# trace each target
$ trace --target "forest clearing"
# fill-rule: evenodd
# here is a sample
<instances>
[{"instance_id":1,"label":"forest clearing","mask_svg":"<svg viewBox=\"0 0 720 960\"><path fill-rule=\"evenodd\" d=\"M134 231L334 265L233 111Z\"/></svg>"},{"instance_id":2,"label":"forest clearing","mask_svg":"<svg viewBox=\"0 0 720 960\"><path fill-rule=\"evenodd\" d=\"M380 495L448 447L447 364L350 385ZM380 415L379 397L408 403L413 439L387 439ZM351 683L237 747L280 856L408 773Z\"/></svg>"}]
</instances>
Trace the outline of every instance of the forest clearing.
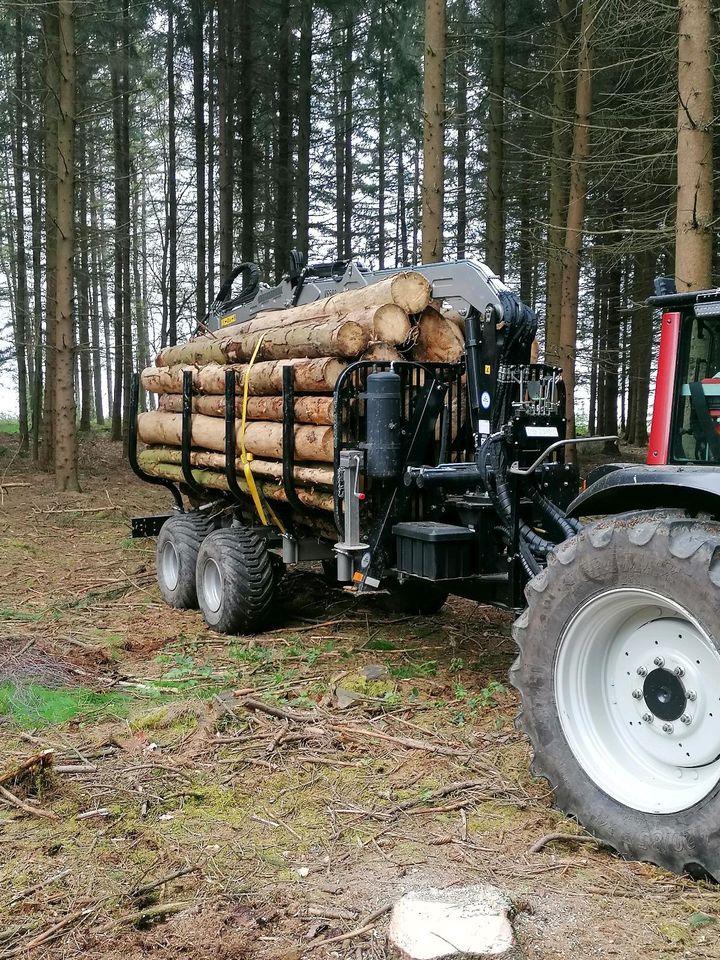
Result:
<instances>
[{"instance_id":1,"label":"forest clearing","mask_svg":"<svg viewBox=\"0 0 720 960\"><path fill-rule=\"evenodd\" d=\"M436 618L400 618L327 589L318 573L301 573L288 586L282 627L249 639L224 637L207 630L198 612L171 610L163 604L154 581L153 545L128 539L128 516L152 504L162 510L165 496L138 483L107 438L94 433L80 446L85 492L60 495L39 488L17 457L17 435L2 434L0 550L5 559L0 593L3 627L0 691L3 714L0 769L4 785L35 812L29 814L3 802L0 811L0 956L178 956L217 957L384 956L387 915L364 921L417 884L454 885L490 881L511 896L519 956L545 960L596 956L660 960L717 956L718 893L714 886L620 859L587 839L578 826L551 807L546 783L530 776L528 743L513 725L518 700L506 677L515 653L508 616L463 600L453 599ZM12 772L50 749L53 763L25 775ZM581 842L548 840L538 853L530 848L555 832L584 838ZM323 947L321 941L361 929L364 934Z\"/></svg>"}]
</instances>

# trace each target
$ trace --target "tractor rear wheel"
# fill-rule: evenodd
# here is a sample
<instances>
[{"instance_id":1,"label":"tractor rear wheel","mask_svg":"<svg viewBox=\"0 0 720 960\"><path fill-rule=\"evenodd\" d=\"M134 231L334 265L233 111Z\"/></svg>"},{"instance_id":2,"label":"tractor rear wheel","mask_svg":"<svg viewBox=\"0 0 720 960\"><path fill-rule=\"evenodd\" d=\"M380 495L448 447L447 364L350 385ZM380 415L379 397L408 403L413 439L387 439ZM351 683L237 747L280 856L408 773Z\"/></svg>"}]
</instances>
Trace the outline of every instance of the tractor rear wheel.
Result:
<instances>
[{"instance_id":1,"label":"tractor rear wheel","mask_svg":"<svg viewBox=\"0 0 720 960\"><path fill-rule=\"evenodd\" d=\"M692 520L680 512L652 511L602 519L559 546L549 558L547 568L526 586L527 608L513 627L519 653L510 675L523 700L518 722L534 747L533 772L551 783L557 805L625 857L654 863L670 870L720 879L720 523Z\"/></svg>"},{"instance_id":2,"label":"tractor rear wheel","mask_svg":"<svg viewBox=\"0 0 720 960\"><path fill-rule=\"evenodd\" d=\"M215 531L206 538L199 552L196 574L197 593L199 605L208 626L217 631L230 634L254 633L267 623L276 587L276 579L266 541L242 527L232 527Z\"/></svg>"},{"instance_id":3,"label":"tractor rear wheel","mask_svg":"<svg viewBox=\"0 0 720 960\"><path fill-rule=\"evenodd\" d=\"M212 528L212 522L206 517L195 512L173 515L163 525L158 536L156 548L156 575L159 588L164 600L171 606L181 609L197 608L197 599L195 577L197 557L201 544Z\"/></svg>"}]
</instances>

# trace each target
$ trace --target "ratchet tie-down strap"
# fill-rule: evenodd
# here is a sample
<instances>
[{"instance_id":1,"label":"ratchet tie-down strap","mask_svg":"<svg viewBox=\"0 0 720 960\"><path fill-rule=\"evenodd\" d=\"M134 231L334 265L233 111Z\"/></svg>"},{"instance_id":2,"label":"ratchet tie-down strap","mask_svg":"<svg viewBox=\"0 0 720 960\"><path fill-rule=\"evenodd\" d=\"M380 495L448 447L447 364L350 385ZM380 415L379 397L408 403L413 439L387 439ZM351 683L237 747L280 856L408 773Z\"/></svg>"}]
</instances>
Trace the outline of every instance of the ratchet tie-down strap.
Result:
<instances>
[{"instance_id":1,"label":"ratchet tie-down strap","mask_svg":"<svg viewBox=\"0 0 720 960\"><path fill-rule=\"evenodd\" d=\"M269 526L271 521L279 529L281 533L285 533L285 528L272 509L266 499L258 488L251 468L252 454L247 452L245 446L245 432L247 420L247 408L250 374L265 334L261 334L255 346L243 378L243 396L240 433L241 460L246 484L261 522L265 526Z\"/></svg>"}]
</instances>

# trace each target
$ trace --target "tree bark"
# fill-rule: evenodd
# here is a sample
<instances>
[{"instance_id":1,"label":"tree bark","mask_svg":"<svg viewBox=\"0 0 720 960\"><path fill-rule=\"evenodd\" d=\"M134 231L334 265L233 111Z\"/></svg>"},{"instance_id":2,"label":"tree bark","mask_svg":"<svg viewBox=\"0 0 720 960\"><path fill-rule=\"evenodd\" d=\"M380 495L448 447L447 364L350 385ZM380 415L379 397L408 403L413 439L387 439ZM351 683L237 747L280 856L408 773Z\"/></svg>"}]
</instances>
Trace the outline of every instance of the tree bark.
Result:
<instances>
[{"instance_id":1,"label":"tree bark","mask_svg":"<svg viewBox=\"0 0 720 960\"><path fill-rule=\"evenodd\" d=\"M297 145L296 210L296 242L298 250L308 256L309 253L310 207L310 160L312 84L312 0L300 0L300 30L298 56L298 122Z\"/></svg>"},{"instance_id":2,"label":"tree bark","mask_svg":"<svg viewBox=\"0 0 720 960\"><path fill-rule=\"evenodd\" d=\"M294 399L294 415L296 422L320 425L333 425L333 398L326 396L304 396ZM283 422L283 397L248 397L246 408L246 419ZM192 411L208 416L224 417L226 408L224 396L205 395L192 397ZM160 397L159 409L166 412L182 413L182 396L178 394L165 394ZM242 416L243 397L236 397L236 416Z\"/></svg>"},{"instance_id":3,"label":"tree bark","mask_svg":"<svg viewBox=\"0 0 720 960\"><path fill-rule=\"evenodd\" d=\"M213 303L215 296L215 148L216 144L215 129L216 103L215 15L214 4L210 2L208 12L208 103L207 146L207 277L208 292L207 303Z\"/></svg>"},{"instance_id":4,"label":"tree bark","mask_svg":"<svg viewBox=\"0 0 720 960\"><path fill-rule=\"evenodd\" d=\"M233 178L235 125L233 64L233 8L231 0L218 0L217 7L218 64L219 170L218 186L219 196L219 216L220 282L223 282L232 269L233 253Z\"/></svg>"},{"instance_id":5,"label":"tree bark","mask_svg":"<svg viewBox=\"0 0 720 960\"><path fill-rule=\"evenodd\" d=\"M712 5L710 0L679 0L677 177L677 207L675 270L677 292L710 288L712 283L713 165L713 146Z\"/></svg>"},{"instance_id":6,"label":"tree bark","mask_svg":"<svg viewBox=\"0 0 720 960\"><path fill-rule=\"evenodd\" d=\"M168 103L168 161L167 184L167 214L168 272L168 342L171 347L177 343L177 146L175 59L176 55L175 32L174 0L167 0L167 16L168 22L166 52L166 68Z\"/></svg>"},{"instance_id":7,"label":"tree bark","mask_svg":"<svg viewBox=\"0 0 720 960\"><path fill-rule=\"evenodd\" d=\"M568 112L569 87L566 73L571 44L571 20L574 7L572 0L558 0L555 12L555 38L553 60L552 141L549 171L549 220L547 236L545 362L556 366L560 364L560 317L562 293L563 261L567 213L568 167L570 148Z\"/></svg>"},{"instance_id":8,"label":"tree bark","mask_svg":"<svg viewBox=\"0 0 720 960\"><path fill-rule=\"evenodd\" d=\"M467 163L468 141L467 58L466 35L468 10L467 9L467 0L460 0L457 4L456 23L458 52L457 57L456 124L457 138L456 154L457 174L457 223L456 227L457 239L456 243L458 259L464 259L466 255L467 211Z\"/></svg>"},{"instance_id":9,"label":"tree bark","mask_svg":"<svg viewBox=\"0 0 720 960\"><path fill-rule=\"evenodd\" d=\"M24 109L25 99L23 57L25 38L22 15L15 16L15 54L14 58L15 72L13 140L12 162L14 176L16 249L15 253L17 266L16 281L14 340L18 382L19 414L19 453L26 453L29 449L28 385L27 356L27 333L29 324L28 305L27 261L25 239L25 229L24 148Z\"/></svg>"},{"instance_id":10,"label":"tree bark","mask_svg":"<svg viewBox=\"0 0 720 960\"><path fill-rule=\"evenodd\" d=\"M643 447L648 441L647 420L652 356L653 318L652 310L644 303L651 289L656 260L653 251L643 251L635 255L632 291L633 306L629 366L630 385L628 406L629 412L626 442Z\"/></svg>"},{"instance_id":11,"label":"tree bark","mask_svg":"<svg viewBox=\"0 0 720 960\"><path fill-rule=\"evenodd\" d=\"M241 248L242 260L246 262L254 260L256 247L255 230L255 155L253 106L256 94L255 63L253 56L253 29L255 13L254 0L241 0L240 37L240 89L242 93L239 100L240 149L241 233ZM235 97L235 88L233 84L231 96Z\"/></svg>"},{"instance_id":12,"label":"tree bark","mask_svg":"<svg viewBox=\"0 0 720 960\"><path fill-rule=\"evenodd\" d=\"M592 107L592 35L594 24L594 0L583 0L582 7L575 104L575 119L573 139L573 149L570 174L570 186L563 265L560 342L561 352L561 362L566 393L567 437L575 437L575 407L574 403L577 324L580 267L587 186L587 163L590 152L590 115Z\"/></svg>"},{"instance_id":13,"label":"tree bark","mask_svg":"<svg viewBox=\"0 0 720 960\"><path fill-rule=\"evenodd\" d=\"M292 237L292 205L291 194L292 182L291 157L292 119L291 115L292 99L290 86L291 48L290 0L280 0L280 19L277 88L277 115L278 119L277 146L275 157L276 202L275 211L275 278L278 284L288 269Z\"/></svg>"},{"instance_id":14,"label":"tree bark","mask_svg":"<svg viewBox=\"0 0 720 960\"><path fill-rule=\"evenodd\" d=\"M45 359L45 388L43 419L43 435L40 461L45 469L53 469L55 448L54 433L55 428L56 332L57 202L58 152L57 142L58 124L58 41L57 8L52 4L43 14L43 32L45 51L45 74L46 90L44 104L45 150L45 231L46 245L45 300L46 326Z\"/></svg>"},{"instance_id":15,"label":"tree bark","mask_svg":"<svg viewBox=\"0 0 720 960\"><path fill-rule=\"evenodd\" d=\"M422 246L421 255L423 263L440 262L443 256L444 153L445 93L445 0L425 0L425 38L423 100L424 129L423 146L422 215Z\"/></svg>"},{"instance_id":16,"label":"tree bark","mask_svg":"<svg viewBox=\"0 0 720 960\"><path fill-rule=\"evenodd\" d=\"M113 233L114 245L114 309L113 324L114 374L113 382L111 440L116 441L122 440L123 380L123 253L122 233L123 189L124 171L123 167L122 102L121 98L122 44L118 43L111 64L112 123L113 129L114 178L114 203L115 221Z\"/></svg>"},{"instance_id":17,"label":"tree bark","mask_svg":"<svg viewBox=\"0 0 720 960\"><path fill-rule=\"evenodd\" d=\"M417 328L418 332L417 339L412 351L413 360L429 362L456 362L463 356L465 347L465 340L458 326L444 316L433 307L427 307L420 316Z\"/></svg>"},{"instance_id":18,"label":"tree bark","mask_svg":"<svg viewBox=\"0 0 720 960\"><path fill-rule=\"evenodd\" d=\"M378 135L378 266L381 270L385 268L386 240L385 207L386 176L385 172L386 156L386 59L385 39L387 27L386 22L386 9L385 0L380 0L379 49L377 61L377 99Z\"/></svg>"},{"instance_id":19,"label":"tree bark","mask_svg":"<svg viewBox=\"0 0 720 960\"><path fill-rule=\"evenodd\" d=\"M192 26L191 38L193 67L193 98L195 153L196 211L196 318L198 322L204 321L207 311L206 288L206 209L205 182L205 95L204 84L205 78L204 45L205 0L192 0L191 8Z\"/></svg>"},{"instance_id":20,"label":"tree bark","mask_svg":"<svg viewBox=\"0 0 720 960\"><path fill-rule=\"evenodd\" d=\"M57 139L58 164L57 199L57 255L55 341L56 352L55 401L55 482L57 491L79 491L77 464L77 444L73 382L74 351L73 336L73 278L74 238L73 231L74 161L73 150L75 110L74 0L58 0L58 116Z\"/></svg>"},{"instance_id":21,"label":"tree bark","mask_svg":"<svg viewBox=\"0 0 720 960\"><path fill-rule=\"evenodd\" d=\"M29 148L34 150L37 162L29 166L29 181L32 224L33 303L33 333L34 373L31 394L31 456L33 461L40 460L40 437L42 425L43 383L43 315L42 292L43 269L42 262L42 237L43 219L41 189L39 174L45 161L42 146L42 133L40 128L36 128L33 136L28 133Z\"/></svg>"},{"instance_id":22,"label":"tree bark","mask_svg":"<svg viewBox=\"0 0 720 960\"><path fill-rule=\"evenodd\" d=\"M296 464L292 470L295 481L308 487L318 486L333 487L334 470L330 467L320 465ZM140 452L143 467L162 463L181 464L181 451L171 447L150 447ZM198 467L224 471L226 462L224 453L195 450L190 453L191 464ZM276 461L253 458L251 468L254 476L278 480L283 480L283 463ZM243 465L242 460L238 458L236 462L236 470L242 477Z\"/></svg>"},{"instance_id":23,"label":"tree bark","mask_svg":"<svg viewBox=\"0 0 720 960\"><path fill-rule=\"evenodd\" d=\"M130 232L130 178L131 170L130 147L130 75L129 71L130 33L129 0L123 0L122 33L122 121L121 130L123 163L122 220L122 334L123 370L122 435L124 452L127 453L131 383L133 368L132 322L130 268L131 251Z\"/></svg>"},{"instance_id":24,"label":"tree bark","mask_svg":"<svg viewBox=\"0 0 720 960\"><path fill-rule=\"evenodd\" d=\"M87 214L88 173L86 157L85 125L78 125L78 155L80 159L77 222L77 227L80 255L80 269L77 276L78 347L80 371L80 431L90 431L92 416L92 389L90 335L90 321L89 244Z\"/></svg>"},{"instance_id":25,"label":"tree bark","mask_svg":"<svg viewBox=\"0 0 720 960\"><path fill-rule=\"evenodd\" d=\"M248 380L248 393L252 396L271 396L281 394L283 387L283 368L288 365L293 366L295 389L300 393L332 393L345 364L336 358L319 358L281 361L257 362L251 368L246 364L232 365L210 364L200 367L188 365L146 368L141 375L143 386L150 392L162 394L179 394L182 390L183 371L189 369L192 373L194 390L200 393L214 395L225 395L225 370L230 369L235 372L237 394L243 389L245 376Z\"/></svg>"},{"instance_id":26,"label":"tree bark","mask_svg":"<svg viewBox=\"0 0 720 960\"><path fill-rule=\"evenodd\" d=\"M505 50L505 0L492 0L493 35L490 80L488 90L489 110L486 227L486 260L489 267L500 276L504 276L505 266L505 209L504 186L504 142Z\"/></svg>"},{"instance_id":27,"label":"tree bark","mask_svg":"<svg viewBox=\"0 0 720 960\"><path fill-rule=\"evenodd\" d=\"M344 107L343 111L344 129L344 168L343 219L344 251L343 256L347 261L353 257L352 213L353 209L353 92L354 75L353 64L354 22L353 7L351 3L346 10L343 62L343 91Z\"/></svg>"}]
</instances>

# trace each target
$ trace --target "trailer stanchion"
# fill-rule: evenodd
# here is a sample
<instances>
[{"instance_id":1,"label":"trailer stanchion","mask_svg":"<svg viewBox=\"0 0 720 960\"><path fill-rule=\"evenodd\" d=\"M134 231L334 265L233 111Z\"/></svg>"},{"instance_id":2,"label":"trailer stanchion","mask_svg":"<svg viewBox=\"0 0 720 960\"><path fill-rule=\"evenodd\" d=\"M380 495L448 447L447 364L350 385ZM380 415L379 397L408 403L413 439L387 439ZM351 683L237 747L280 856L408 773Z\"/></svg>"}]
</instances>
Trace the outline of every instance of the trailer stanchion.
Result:
<instances>
[{"instance_id":1,"label":"trailer stanchion","mask_svg":"<svg viewBox=\"0 0 720 960\"><path fill-rule=\"evenodd\" d=\"M184 370L182 380L181 457L181 466L184 480L190 490L196 493L205 493L204 488L197 484L192 474L190 453L191 443L192 384L192 370Z\"/></svg>"},{"instance_id":2,"label":"trailer stanchion","mask_svg":"<svg viewBox=\"0 0 720 960\"><path fill-rule=\"evenodd\" d=\"M131 383L128 432L128 459L132 470L139 479L150 484L164 486L169 490L175 502L175 510L181 513L185 512L181 494L174 482L168 479L153 476L147 473L139 466L137 454L137 424L140 378L139 373L133 373ZM143 520L148 518L139 518Z\"/></svg>"},{"instance_id":3,"label":"trailer stanchion","mask_svg":"<svg viewBox=\"0 0 720 960\"><path fill-rule=\"evenodd\" d=\"M243 492L237 481L236 462L236 386L235 371L226 369L225 374L225 474L230 492L239 502L242 498Z\"/></svg>"}]
</instances>

